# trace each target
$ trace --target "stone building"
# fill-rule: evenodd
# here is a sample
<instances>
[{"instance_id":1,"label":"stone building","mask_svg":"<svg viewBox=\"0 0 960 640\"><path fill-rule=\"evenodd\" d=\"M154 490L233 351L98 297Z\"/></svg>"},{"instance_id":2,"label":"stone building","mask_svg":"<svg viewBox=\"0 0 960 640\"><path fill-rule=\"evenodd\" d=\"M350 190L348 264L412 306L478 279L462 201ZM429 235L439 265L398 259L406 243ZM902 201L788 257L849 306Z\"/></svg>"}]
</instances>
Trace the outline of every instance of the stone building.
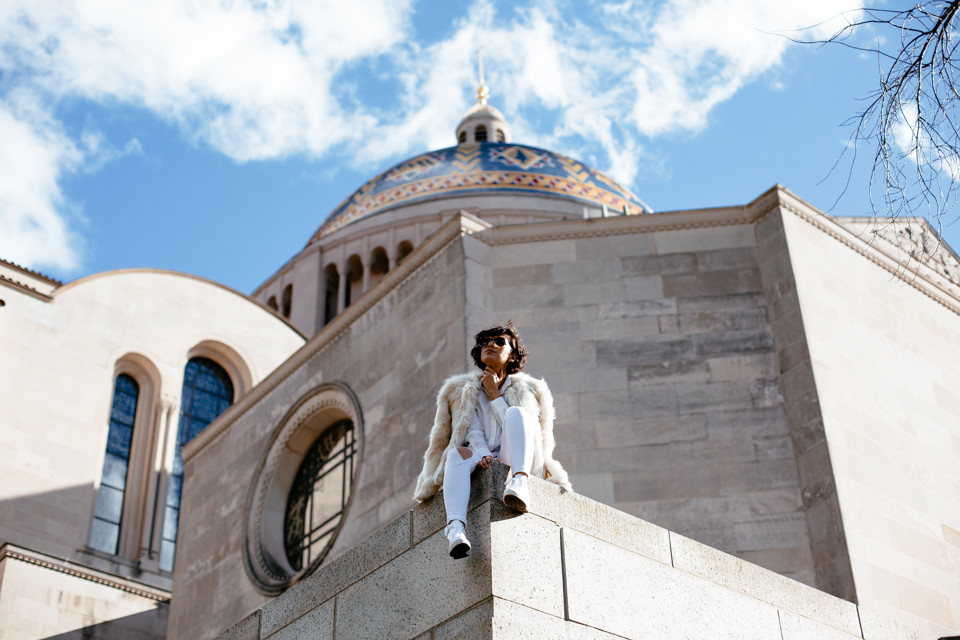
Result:
<instances>
[{"instance_id":1,"label":"stone building","mask_svg":"<svg viewBox=\"0 0 960 640\"><path fill-rule=\"evenodd\" d=\"M481 99L457 127L457 146L421 154L374 177L333 210L301 251L247 298L173 274L107 274L92 301L108 314L134 306L149 318L161 311L126 303L144 291L123 290L123 278L159 278L170 288L150 295L160 309L185 298L176 284L212 291L180 334L170 329L171 356L149 347L166 368L150 429L172 433L185 363L198 354L234 368L241 359L251 371L223 415L183 440L184 483L172 573L158 565L164 536L121 523L118 552L90 549L101 494L110 402L120 379L123 345L141 331L160 341L166 334L125 316L91 338L88 319L49 322L68 291L94 279L60 287L20 271L0 281L32 304L0 308L2 350L18 353L24 390L4 389L3 407L17 407L14 420L0 427L26 454L3 458L24 480L4 493L5 505L39 495L54 506L36 523L3 509L0 536L8 548L0 584L0 621L15 614L18 578L11 580L12 550L111 576L108 581L172 593L166 635L170 639L211 638L338 562L407 514L440 383L472 366L468 353L476 330L509 317L520 327L531 354L526 371L546 379L556 398L558 451L578 494L857 605L868 615L891 619L933 637L960 630L960 395L951 383L960 375L960 261L946 246L933 253L935 235L922 220L876 221L831 218L778 185L744 206L654 213L633 194L592 168L559 154L513 142L503 115ZM89 409L62 424L87 446L44 451L45 435L29 425L50 423L37 413L51 365L10 335L27 335L69 362L57 375L83 376ZM150 496L171 472L176 456L167 446L163 465L135 482ZM30 471L37 463L57 468L64 476L38 490ZM83 500L56 497L62 486L80 486ZM158 435L142 445L154 458ZM157 499L136 508L158 514Z\"/></svg>"}]
</instances>

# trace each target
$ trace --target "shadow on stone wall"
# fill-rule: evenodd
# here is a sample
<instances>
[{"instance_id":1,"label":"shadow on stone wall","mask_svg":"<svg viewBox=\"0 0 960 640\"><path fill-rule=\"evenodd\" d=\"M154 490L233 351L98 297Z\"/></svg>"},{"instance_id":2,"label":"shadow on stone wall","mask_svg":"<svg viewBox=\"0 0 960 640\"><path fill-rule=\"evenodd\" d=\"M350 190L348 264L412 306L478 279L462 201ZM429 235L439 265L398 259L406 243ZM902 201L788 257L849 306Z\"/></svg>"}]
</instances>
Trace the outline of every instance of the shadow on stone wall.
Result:
<instances>
[{"instance_id":1,"label":"shadow on stone wall","mask_svg":"<svg viewBox=\"0 0 960 640\"><path fill-rule=\"evenodd\" d=\"M46 637L42 640L164 640L166 633L168 604L161 603L153 610L119 618Z\"/></svg>"},{"instance_id":2,"label":"shadow on stone wall","mask_svg":"<svg viewBox=\"0 0 960 640\"><path fill-rule=\"evenodd\" d=\"M12 638L84 638L136 640L162 640L166 635L169 603L138 593L134 567L114 561L106 554L85 555L94 495L93 485L88 484L65 487L57 490L23 494L0 501L0 598L5 602L0 617L0 628ZM140 606L153 607L148 610L129 615L122 615L137 607L119 603L120 610L113 609L116 597L113 591L124 596L150 598ZM124 585L132 579L133 592L124 593L119 586L110 584L111 578ZM145 592L165 593L163 587L150 587L143 583ZM55 629L70 629L55 635L41 636Z\"/></svg>"}]
</instances>

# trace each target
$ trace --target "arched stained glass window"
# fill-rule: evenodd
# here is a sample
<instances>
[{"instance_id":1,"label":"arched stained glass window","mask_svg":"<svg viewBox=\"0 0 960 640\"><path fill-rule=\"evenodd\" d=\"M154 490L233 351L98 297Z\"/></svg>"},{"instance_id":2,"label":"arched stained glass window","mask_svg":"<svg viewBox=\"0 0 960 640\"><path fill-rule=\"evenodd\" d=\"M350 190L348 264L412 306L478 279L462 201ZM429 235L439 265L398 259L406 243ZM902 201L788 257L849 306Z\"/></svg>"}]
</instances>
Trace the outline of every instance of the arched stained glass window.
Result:
<instances>
[{"instance_id":1,"label":"arched stained glass window","mask_svg":"<svg viewBox=\"0 0 960 640\"><path fill-rule=\"evenodd\" d=\"M177 435L174 463L168 488L162 534L160 565L161 570L172 571L177 537L183 474L182 448L232 404L234 393L232 382L223 367L208 358L198 357L190 360L186 365L181 396L181 407Z\"/></svg>"},{"instance_id":2,"label":"arched stained glass window","mask_svg":"<svg viewBox=\"0 0 960 640\"><path fill-rule=\"evenodd\" d=\"M316 440L299 467L288 497L284 522L284 544L288 560L293 568L298 571L324 558L340 526L344 510L351 496L354 473L354 464L357 448L353 422L349 420L340 420L327 428Z\"/></svg>"},{"instance_id":3,"label":"arched stained glass window","mask_svg":"<svg viewBox=\"0 0 960 640\"><path fill-rule=\"evenodd\" d=\"M487 130L486 126L482 125L477 125L474 131L475 142L479 143L488 141L488 137Z\"/></svg>"},{"instance_id":4,"label":"arched stained glass window","mask_svg":"<svg viewBox=\"0 0 960 640\"><path fill-rule=\"evenodd\" d=\"M133 377L127 374L119 374L116 379L109 424L106 450L92 526L89 547L111 554L117 554L118 548L131 446L139 394L139 386Z\"/></svg>"}]
</instances>

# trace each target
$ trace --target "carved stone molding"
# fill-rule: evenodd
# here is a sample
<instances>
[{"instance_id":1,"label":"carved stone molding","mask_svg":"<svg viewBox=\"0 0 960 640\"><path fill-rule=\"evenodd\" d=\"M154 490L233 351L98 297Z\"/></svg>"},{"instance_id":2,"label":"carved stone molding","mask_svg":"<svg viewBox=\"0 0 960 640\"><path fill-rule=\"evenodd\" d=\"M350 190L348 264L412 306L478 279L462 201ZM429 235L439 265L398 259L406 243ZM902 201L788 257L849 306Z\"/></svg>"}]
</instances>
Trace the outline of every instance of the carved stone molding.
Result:
<instances>
[{"instance_id":1,"label":"carved stone molding","mask_svg":"<svg viewBox=\"0 0 960 640\"><path fill-rule=\"evenodd\" d=\"M168 602L170 598L170 593L157 589L151 589L126 581L121 581L116 578L78 564L15 546L8 543L0 547L0 561L7 560L16 560L99 584L158 602Z\"/></svg>"}]
</instances>

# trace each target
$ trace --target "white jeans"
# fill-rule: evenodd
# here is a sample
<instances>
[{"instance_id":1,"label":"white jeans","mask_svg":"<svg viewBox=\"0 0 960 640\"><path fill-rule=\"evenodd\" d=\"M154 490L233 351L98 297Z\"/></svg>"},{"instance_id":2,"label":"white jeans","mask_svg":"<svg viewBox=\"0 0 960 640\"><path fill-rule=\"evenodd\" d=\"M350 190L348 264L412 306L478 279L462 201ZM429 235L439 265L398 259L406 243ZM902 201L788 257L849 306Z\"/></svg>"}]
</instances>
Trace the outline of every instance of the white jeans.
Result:
<instances>
[{"instance_id":1,"label":"white jeans","mask_svg":"<svg viewBox=\"0 0 960 640\"><path fill-rule=\"evenodd\" d=\"M504 413L503 440L499 456L502 461L511 467L511 475L521 472L529 474L531 469L536 435L539 424L537 418L519 407L511 407ZM469 459L464 459L457 448L448 452L445 465L443 491L447 522L460 519L465 525L470 489L470 476L482 458L474 451Z\"/></svg>"}]
</instances>

